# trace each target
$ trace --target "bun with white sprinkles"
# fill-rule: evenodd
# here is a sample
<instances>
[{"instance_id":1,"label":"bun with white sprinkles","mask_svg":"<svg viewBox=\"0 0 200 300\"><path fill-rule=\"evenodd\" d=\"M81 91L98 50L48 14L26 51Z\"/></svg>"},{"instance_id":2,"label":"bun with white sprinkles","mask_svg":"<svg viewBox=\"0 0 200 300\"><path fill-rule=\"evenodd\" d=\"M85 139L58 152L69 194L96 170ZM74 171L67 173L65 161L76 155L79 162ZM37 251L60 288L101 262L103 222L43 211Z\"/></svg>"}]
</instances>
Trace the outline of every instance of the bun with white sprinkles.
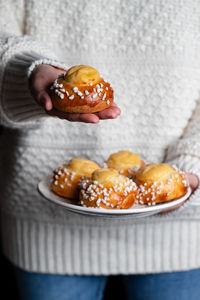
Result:
<instances>
[{"instance_id":1,"label":"bun with white sprinkles","mask_svg":"<svg viewBox=\"0 0 200 300\"><path fill-rule=\"evenodd\" d=\"M116 169L122 175L126 176L130 178L135 175L135 173L146 163L140 158L139 154L134 153L130 151L124 150L120 150L122 151L119 151L110 155L108 159L105 163L105 167Z\"/></svg>"},{"instance_id":2,"label":"bun with white sprinkles","mask_svg":"<svg viewBox=\"0 0 200 300\"><path fill-rule=\"evenodd\" d=\"M91 207L111 209L127 209L131 207L135 203L136 199L136 195L138 194L138 190L136 184L131 180L127 177L120 175L118 171L114 169L103 168L97 170L92 173L91 179L82 180L80 183L81 190L80 193L80 199L81 205L87 207Z\"/></svg>"},{"instance_id":3,"label":"bun with white sprinkles","mask_svg":"<svg viewBox=\"0 0 200 300\"><path fill-rule=\"evenodd\" d=\"M72 159L66 164L60 167L56 170L55 169L53 179L51 185L51 189L57 194L63 197L78 200L79 196L79 180L85 178L83 179L90 178L90 177L94 170L98 169L99 167L95 162L88 160L79 158L76 158Z\"/></svg>"},{"instance_id":4,"label":"bun with white sprinkles","mask_svg":"<svg viewBox=\"0 0 200 300\"><path fill-rule=\"evenodd\" d=\"M178 170L175 166L171 166L167 164L148 164L139 169L135 176L134 181L137 185L139 190L139 195L137 195L137 202L140 204L155 205L158 203L167 202L181 197L185 195L187 191L188 187L188 182L185 175L184 171Z\"/></svg>"},{"instance_id":5,"label":"bun with white sprinkles","mask_svg":"<svg viewBox=\"0 0 200 300\"><path fill-rule=\"evenodd\" d=\"M53 104L56 109L64 112L79 113L92 113L101 111L111 106L113 102L114 94L113 90L108 82L101 78L99 72L94 68L89 66L83 65L79 65L73 67L68 70L66 74L60 75L55 81L51 87L51 95Z\"/></svg>"},{"instance_id":6,"label":"bun with white sprinkles","mask_svg":"<svg viewBox=\"0 0 200 300\"><path fill-rule=\"evenodd\" d=\"M128 151L121 151L114 154L114 160L112 159L110 161L117 169L108 167L100 168L94 161L78 158L74 158L64 165L55 170L51 186L52 191L63 197L76 200L77 204L80 204L85 207L91 207L109 209L127 209L139 204L151 206L159 203L171 201L179 198L185 195L188 189L189 185L186 174L175 166L171 166L165 163L160 164L154 163L145 165L143 161L139 161L141 164L137 170L134 169L134 174L131 178L128 171L130 166L132 167L140 158L135 159L135 154ZM121 173L117 167L120 167ZM110 158L113 158L112 154Z\"/></svg>"}]
</instances>

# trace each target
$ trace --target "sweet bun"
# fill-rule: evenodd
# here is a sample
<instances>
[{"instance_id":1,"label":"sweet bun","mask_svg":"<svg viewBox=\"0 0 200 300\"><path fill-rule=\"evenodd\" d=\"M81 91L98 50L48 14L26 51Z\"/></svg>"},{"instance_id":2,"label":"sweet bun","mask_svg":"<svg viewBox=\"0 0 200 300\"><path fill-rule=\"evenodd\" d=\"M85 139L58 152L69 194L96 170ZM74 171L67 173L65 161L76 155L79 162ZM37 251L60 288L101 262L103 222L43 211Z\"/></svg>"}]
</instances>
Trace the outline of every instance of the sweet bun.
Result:
<instances>
[{"instance_id":1,"label":"sweet bun","mask_svg":"<svg viewBox=\"0 0 200 300\"><path fill-rule=\"evenodd\" d=\"M91 113L98 112L110 107L113 102L113 96L114 92L109 83L105 81L100 76L99 72L94 68L89 66L83 65L79 65L73 67L69 69L65 75L64 74L58 77L53 84L51 88L52 93L51 95L53 104L56 109L64 112L79 113Z\"/></svg>"},{"instance_id":2,"label":"sweet bun","mask_svg":"<svg viewBox=\"0 0 200 300\"><path fill-rule=\"evenodd\" d=\"M138 192L136 184L128 178L124 176L119 174L117 170L113 169L106 168L102 168L97 170L93 172L90 179L82 180L80 182L80 189L81 187L79 198L82 205L88 207L99 207L109 209L126 209L130 207L135 203Z\"/></svg>"},{"instance_id":3,"label":"sweet bun","mask_svg":"<svg viewBox=\"0 0 200 300\"><path fill-rule=\"evenodd\" d=\"M139 169L135 176L134 181L137 185L139 190L139 195L137 195L137 199L140 204L154 205L158 203L170 201L182 197L187 192L188 184L186 177L184 172L178 169L167 164L148 164Z\"/></svg>"},{"instance_id":4,"label":"sweet bun","mask_svg":"<svg viewBox=\"0 0 200 300\"><path fill-rule=\"evenodd\" d=\"M75 159L72 159L66 164L60 167L55 171L54 172L53 181L52 179L51 189L57 194L63 197L69 198L72 199L78 199L79 193L79 180L82 178L89 178L93 172L95 170L99 168L99 166L94 162L89 160L77 158L73 158Z\"/></svg>"},{"instance_id":5,"label":"sweet bun","mask_svg":"<svg viewBox=\"0 0 200 300\"><path fill-rule=\"evenodd\" d=\"M110 155L108 159L105 163L105 167L106 166L109 168L113 168L117 170L118 170L119 173L130 178L134 175L135 175L136 171L145 164L143 160L141 160L140 156L137 154L133 153L130 151L123 150L118 152L117 152Z\"/></svg>"}]
</instances>

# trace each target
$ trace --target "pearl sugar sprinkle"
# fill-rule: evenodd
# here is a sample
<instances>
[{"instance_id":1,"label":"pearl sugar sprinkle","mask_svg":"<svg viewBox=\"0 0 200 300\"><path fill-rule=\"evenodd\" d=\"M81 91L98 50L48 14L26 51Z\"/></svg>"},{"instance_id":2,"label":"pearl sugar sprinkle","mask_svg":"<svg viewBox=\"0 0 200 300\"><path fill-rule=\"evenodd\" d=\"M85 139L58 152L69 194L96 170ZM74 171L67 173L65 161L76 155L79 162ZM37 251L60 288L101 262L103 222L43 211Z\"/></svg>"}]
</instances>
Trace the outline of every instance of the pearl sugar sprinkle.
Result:
<instances>
[{"instance_id":1,"label":"pearl sugar sprinkle","mask_svg":"<svg viewBox=\"0 0 200 300\"><path fill-rule=\"evenodd\" d=\"M71 171L70 171L66 168L61 167L60 169L59 167L59 169L55 171L55 175L53 180L53 184L56 186L58 186L59 180L58 182L59 178L62 178L62 182L59 185L60 188L63 189L64 189L65 185L69 187L71 187L71 182L74 180L75 176L75 172Z\"/></svg>"},{"instance_id":2,"label":"pearl sugar sprinkle","mask_svg":"<svg viewBox=\"0 0 200 300\"><path fill-rule=\"evenodd\" d=\"M162 192L163 182L164 181L159 181L161 182L154 182L151 186L147 186L147 183L146 183L139 185L138 190L139 188L139 195L137 196L138 200L138 203L143 205L144 204L144 200L143 202L144 198L147 202L146 204L149 206L154 205L156 204L155 199L157 195L161 195L165 192L163 190ZM166 184L168 185L172 184L172 183L174 179L178 184L180 181L180 175L182 179L182 183L186 188L188 185L188 183L186 179L185 178L185 174L180 169L179 171L176 167L176 171L179 173L174 174L167 180ZM167 195L168 198L170 196L170 192L168 192Z\"/></svg>"},{"instance_id":3,"label":"pearl sugar sprinkle","mask_svg":"<svg viewBox=\"0 0 200 300\"><path fill-rule=\"evenodd\" d=\"M63 88L63 84L59 84L57 80L59 79L56 79L53 84L50 88L52 90L54 90L55 94L56 94L61 98L59 99L64 99L65 95L66 94L69 100L73 100L75 96L74 94L77 94L82 99L86 98L84 96L85 93L87 97L90 93L87 89L85 90L84 91L84 95L82 92L80 91L79 90L77 86L73 87L72 90L75 93L70 95L68 91L67 91ZM91 95L92 99L96 99L97 97L97 96L101 97L102 101L106 100L106 96L107 96L106 92L104 92L102 97L103 87L103 83L98 83L95 88L94 86L92 89L93 94ZM105 87L106 91L108 91L109 90L108 86ZM108 99L107 102L108 106L110 103L110 102ZM92 83L90 83L90 86L92 86Z\"/></svg>"},{"instance_id":4,"label":"pearl sugar sprinkle","mask_svg":"<svg viewBox=\"0 0 200 300\"><path fill-rule=\"evenodd\" d=\"M110 202L110 198L109 197L112 192L117 192L121 193L124 197L128 196L128 194L132 193L132 192L137 190L137 187L135 183L131 180L127 178L127 179L124 185L122 185L122 183L117 184L112 187L107 188L103 188L103 185L99 184L97 183L99 182L92 182L91 184L91 181L87 179L82 181L80 184L81 190L81 195L84 200L91 201L96 201L96 203L97 207L101 207L101 202L107 206L114 207ZM116 206L117 209L120 206Z\"/></svg>"}]
</instances>

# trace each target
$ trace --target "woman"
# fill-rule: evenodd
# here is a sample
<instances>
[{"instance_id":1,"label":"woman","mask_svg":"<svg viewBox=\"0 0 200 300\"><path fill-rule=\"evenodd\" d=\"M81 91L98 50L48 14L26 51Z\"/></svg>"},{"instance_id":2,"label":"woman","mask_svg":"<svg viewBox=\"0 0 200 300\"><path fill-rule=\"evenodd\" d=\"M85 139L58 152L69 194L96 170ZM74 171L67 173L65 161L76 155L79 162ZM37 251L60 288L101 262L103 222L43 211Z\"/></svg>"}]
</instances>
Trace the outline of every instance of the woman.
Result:
<instances>
[{"instance_id":1,"label":"woman","mask_svg":"<svg viewBox=\"0 0 200 300\"><path fill-rule=\"evenodd\" d=\"M197 299L200 294L200 287L194 282L200 278L198 248L200 244L198 231L200 214L200 190L197 186L200 169L199 121L200 107L198 103L200 75L199 10L200 5L197 0L141 1L119 1L65 0L61 2L46 0L42 2L38 0L25 1L0 0L1 42L0 46L1 60L1 122L5 127L1 142L1 180L2 232L4 252L7 258L15 265L22 299L101 299L108 275L113 274L130 275L122 277L126 287L128 299ZM148 161L175 164L187 172L191 187L194 191L188 202L178 210L165 214L136 220L132 218L99 218L77 215L44 201L37 191L37 183L56 167L72 157L84 157L101 162L112 153L122 149L128 149L140 154ZM76 64L86 64L94 66L111 82L115 92L115 98L122 111L115 105L100 113L91 115L61 114L54 110L47 88L59 74Z\"/></svg>"}]
</instances>

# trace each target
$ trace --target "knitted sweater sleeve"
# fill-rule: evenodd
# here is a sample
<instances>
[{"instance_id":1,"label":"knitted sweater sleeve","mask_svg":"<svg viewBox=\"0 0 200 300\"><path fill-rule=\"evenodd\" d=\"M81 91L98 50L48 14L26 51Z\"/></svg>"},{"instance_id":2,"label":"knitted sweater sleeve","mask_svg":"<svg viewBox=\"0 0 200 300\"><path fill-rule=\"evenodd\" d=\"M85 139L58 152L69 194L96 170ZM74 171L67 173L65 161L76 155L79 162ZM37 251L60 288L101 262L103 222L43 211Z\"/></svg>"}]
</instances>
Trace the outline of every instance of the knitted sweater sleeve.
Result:
<instances>
[{"instance_id":1,"label":"knitted sweater sleeve","mask_svg":"<svg viewBox=\"0 0 200 300\"><path fill-rule=\"evenodd\" d=\"M38 41L27 35L23 34L25 31L24 12L23 1L18 1L14 2L10 0L4 1L0 1L0 80L0 124L4 125L4 126L17 128L26 126L33 127L44 117L48 117L44 110L37 104L31 95L28 85L28 78L35 66L43 63L52 65L66 70L66 65L58 61L54 53L45 47Z\"/></svg>"},{"instance_id":2,"label":"knitted sweater sleeve","mask_svg":"<svg viewBox=\"0 0 200 300\"><path fill-rule=\"evenodd\" d=\"M183 170L197 175L200 183L200 103L198 101L192 116L182 135L180 139L169 146L167 150L166 157L165 161L171 164L175 164L178 167ZM186 206L195 207L200 207L200 184L190 198L190 200Z\"/></svg>"}]
</instances>

